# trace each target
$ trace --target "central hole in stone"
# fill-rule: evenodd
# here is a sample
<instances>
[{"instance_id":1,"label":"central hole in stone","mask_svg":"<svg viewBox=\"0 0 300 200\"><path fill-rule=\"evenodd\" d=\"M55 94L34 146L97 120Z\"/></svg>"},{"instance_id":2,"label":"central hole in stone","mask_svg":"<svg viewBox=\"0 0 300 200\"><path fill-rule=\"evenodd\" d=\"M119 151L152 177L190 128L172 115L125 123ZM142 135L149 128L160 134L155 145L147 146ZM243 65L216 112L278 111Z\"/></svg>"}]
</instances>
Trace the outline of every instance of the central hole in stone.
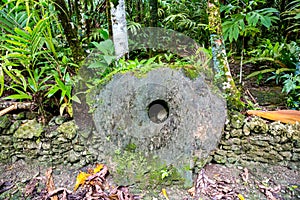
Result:
<instances>
[{"instance_id":1,"label":"central hole in stone","mask_svg":"<svg viewBox=\"0 0 300 200\"><path fill-rule=\"evenodd\" d=\"M165 121L168 118L169 114L169 110L168 103L166 101L159 99L152 102L148 105L148 115L151 121L155 123L161 123Z\"/></svg>"}]
</instances>

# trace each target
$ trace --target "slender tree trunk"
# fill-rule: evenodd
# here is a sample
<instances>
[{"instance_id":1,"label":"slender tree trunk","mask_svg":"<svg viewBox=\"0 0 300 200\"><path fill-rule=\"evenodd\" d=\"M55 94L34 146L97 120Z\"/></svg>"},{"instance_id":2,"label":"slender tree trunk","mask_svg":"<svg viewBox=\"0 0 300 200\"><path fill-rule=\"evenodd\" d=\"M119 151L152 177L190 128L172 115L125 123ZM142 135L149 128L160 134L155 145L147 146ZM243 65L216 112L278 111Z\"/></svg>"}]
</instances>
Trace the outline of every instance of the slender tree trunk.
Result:
<instances>
[{"instance_id":1,"label":"slender tree trunk","mask_svg":"<svg viewBox=\"0 0 300 200\"><path fill-rule=\"evenodd\" d=\"M223 38L222 29L222 25L220 15L220 7L219 0L208 0L208 7L210 34L211 43L213 56L213 63L214 69L216 73L216 77L215 78L218 85L224 89L228 104L229 107L235 109L241 109L243 105L240 99L241 95L235 84L235 83L231 74L229 65L226 54L225 46Z\"/></svg>"},{"instance_id":2,"label":"slender tree trunk","mask_svg":"<svg viewBox=\"0 0 300 200\"><path fill-rule=\"evenodd\" d=\"M58 16L58 17L61 22L62 26L64 30L65 35L69 45L72 52L72 55L75 63L80 64L80 63L84 58L84 51L82 47L78 38L77 29L77 27L76 26L72 26L70 16L69 18L67 6L64 0L55 0L55 4L54 4L56 8L60 13Z\"/></svg>"},{"instance_id":3,"label":"slender tree trunk","mask_svg":"<svg viewBox=\"0 0 300 200\"><path fill-rule=\"evenodd\" d=\"M112 24L113 40L115 49L115 53L118 59L120 58L129 52L128 43L127 23L126 20L125 1L126 0L118 0L118 2L114 3L114 7L111 8L111 18Z\"/></svg>"},{"instance_id":4,"label":"slender tree trunk","mask_svg":"<svg viewBox=\"0 0 300 200\"><path fill-rule=\"evenodd\" d=\"M150 26L153 27L157 27L158 15L158 0L150 0L149 5L150 3L150 15L151 17L150 22Z\"/></svg>"},{"instance_id":5,"label":"slender tree trunk","mask_svg":"<svg viewBox=\"0 0 300 200\"><path fill-rule=\"evenodd\" d=\"M110 0L106 0L105 3L106 1L106 15L107 19L108 27L109 36L113 36L112 29L111 13L111 11Z\"/></svg>"}]
</instances>

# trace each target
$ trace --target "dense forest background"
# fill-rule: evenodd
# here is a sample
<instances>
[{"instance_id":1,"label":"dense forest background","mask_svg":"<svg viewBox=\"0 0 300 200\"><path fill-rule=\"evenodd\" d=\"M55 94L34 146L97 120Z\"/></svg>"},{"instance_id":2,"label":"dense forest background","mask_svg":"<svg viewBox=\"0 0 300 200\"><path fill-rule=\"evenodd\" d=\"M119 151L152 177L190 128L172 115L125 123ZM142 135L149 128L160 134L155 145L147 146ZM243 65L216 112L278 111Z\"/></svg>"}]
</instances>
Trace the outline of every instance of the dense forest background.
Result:
<instances>
[{"instance_id":1,"label":"dense forest background","mask_svg":"<svg viewBox=\"0 0 300 200\"><path fill-rule=\"evenodd\" d=\"M113 47L109 39L112 35L110 11L111 7L119 3L115 0L19 0L1 0L0 7L0 50L1 54L0 63L0 90L1 102L31 102L31 110L37 111L42 115L48 112L72 115L72 101L79 101L77 94L72 93L72 88L76 82L75 77L83 63L85 59L94 48L98 48L105 56L99 57L101 64L97 66L102 68L100 77L104 77L115 69L126 66L134 67L144 63L152 57L151 62L178 63L186 63L184 59L167 52L157 52L145 49L131 53L129 58L123 58L113 63ZM247 78L254 78L256 82L267 81L272 81L282 87L282 91L286 96L286 106L295 109L300 109L300 0L274 0L270 1L260 0L229 0L220 2L220 8L223 34L228 58L238 64L240 72L239 77L234 77L237 84L242 83L242 72L245 66L253 68ZM210 36L212 28L209 23L208 1L180 0L126 0L126 17L128 29L133 32L145 27L160 27L177 31L190 37L210 51Z\"/></svg>"}]
</instances>

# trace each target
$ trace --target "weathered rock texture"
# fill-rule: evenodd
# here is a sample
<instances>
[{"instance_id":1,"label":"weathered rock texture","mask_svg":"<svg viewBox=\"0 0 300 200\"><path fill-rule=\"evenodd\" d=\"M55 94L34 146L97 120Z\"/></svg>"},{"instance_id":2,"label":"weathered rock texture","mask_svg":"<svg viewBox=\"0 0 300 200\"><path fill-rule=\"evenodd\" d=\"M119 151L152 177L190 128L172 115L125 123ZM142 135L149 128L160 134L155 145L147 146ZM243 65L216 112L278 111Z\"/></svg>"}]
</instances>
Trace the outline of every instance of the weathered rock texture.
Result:
<instances>
[{"instance_id":1,"label":"weathered rock texture","mask_svg":"<svg viewBox=\"0 0 300 200\"><path fill-rule=\"evenodd\" d=\"M28 163L37 162L41 165L49 166L50 165L65 165L79 167L83 166L94 161L96 159L87 150L82 141L77 136L77 127L73 121L64 122L66 119L62 117L54 117L50 122L48 126L46 127L39 123L35 119L29 120L25 118L29 118L23 113L16 115L7 115L0 117L0 162L14 162L20 159L25 159Z\"/></svg>"},{"instance_id":2,"label":"weathered rock texture","mask_svg":"<svg viewBox=\"0 0 300 200\"><path fill-rule=\"evenodd\" d=\"M237 113L231 116L231 120L226 125L225 132L217 150L213 153L213 160L218 163L240 163L245 164L250 161L255 161L264 163L279 164L294 167L300 167L300 124L291 125L287 125L276 122L270 122L257 117L246 118L242 115Z\"/></svg>"},{"instance_id":3,"label":"weathered rock texture","mask_svg":"<svg viewBox=\"0 0 300 200\"><path fill-rule=\"evenodd\" d=\"M43 126L43 132L35 119L27 120L29 115L22 113L18 115L7 115L0 117L0 162L3 163L7 162L12 163L21 158L29 163L36 162L42 165L60 165L77 167L81 167L93 162L101 162L99 154L104 155L102 153L104 148L99 143L100 137L96 134L88 139L82 137L82 133L79 133L74 121L65 122L66 119L62 117L54 117L47 127ZM211 155L213 162L222 163L235 163L246 164L253 161L274 164L278 164L295 168L300 168L300 124L292 125L288 125L277 122L270 122L257 117L247 118L239 113L230 116L229 121L225 124L225 129L218 147ZM26 128L29 125L36 128L31 129L31 133L27 135ZM130 164L140 162L135 158L130 158ZM20 130L24 130L24 135L21 136L17 134ZM127 149L130 150L135 149L134 145L129 145ZM129 164L125 162L123 168L126 169ZM148 165L143 165L144 170L147 171ZM128 154L124 154L124 156L117 154L124 159ZM163 123L167 123L168 119Z\"/></svg>"},{"instance_id":4,"label":"weathered rock texture","mask_svg":"<svg viewBox=\"0 0 300 200\"><path fill-rule=\"evenodd\" d=\"M208 85L200 76L193 80L189 78L180 70L165 68L156 68L141 77L137 77L132 72L116 75L103 88L96 92L94 105L93 120L97 130L91 136L93 152L98 151L99 159L106 159L115 154L116 150L133 150L137 152L143 152L146 156L151 155L157 156L161 161L178 167L189 166L198 159L206 158L212 150L216 148L221 136L226 116L226 108L224 100L217 94L213 92L213 87ZM168 114L162 116L163 120L155 123L149 116L149 105L158 100L164 103Z\"/></svg>"}]
</instances>

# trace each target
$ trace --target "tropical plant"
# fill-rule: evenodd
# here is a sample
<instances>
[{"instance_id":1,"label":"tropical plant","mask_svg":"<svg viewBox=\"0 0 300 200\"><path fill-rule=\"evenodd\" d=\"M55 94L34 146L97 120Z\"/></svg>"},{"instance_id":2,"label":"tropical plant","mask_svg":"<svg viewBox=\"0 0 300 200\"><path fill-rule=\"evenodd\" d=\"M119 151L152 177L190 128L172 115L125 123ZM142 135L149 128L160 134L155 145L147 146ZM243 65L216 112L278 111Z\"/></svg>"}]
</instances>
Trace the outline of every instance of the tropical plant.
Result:
<instances>
[{"instance_id":1,"label":"tropical plant","mask_svg":"<svg viewBox=\"0 0 300 200\"><path fill-rule=\"evenodd\" d=\"M296 109L300 109L300 95L299 90L300 92L300 76L298 73L297 75L293 74L286 74L281 77L284 79L285 79L283 83L283 87L282 91L288 94L287 101L287 105L291 108Z\"/></svg>"},{"instance_id":2,"label":"tropical plant","mask_svg":"<svg viewBox=\"0 0 300 200\"><path fill-rule=\"evenodd\" d=\"M261 33L261 27L264 27L268 29L272 26L271 25L279 20L278 16L275 14L279 12L276 8L269 8L255 9L258 4L262 2L261 0L256 0L252 1L248 0L244 1L232 0L231 3L221 6L221 12L223 12L225 16L222 26L224 34L224 39L230 42L237 41L241 37L243 38L247 36L255 37Z\"/></svg>"},{"instance_id":3,"label":"tropical plant","mask_svg":"<svg viewBox=\"0 0 300 200\"><path fill-rule=\"evenodd\" d=\"M291 38L291 35L295 35L296 37L294 37L295 39L298 37L299 38L300 25L299 21L300 17L300 0L295 0L290 2L284 7L284 11L280 14L282 19L283 25L283 29L282 29L285 33L285 35L286 39Z\"/></svg>"},{"instance_id":4,"label":"tropical plant","mask_svg":"<svg viewBox=\"0 0 300 200\"><path fill-rule=\"evenodd\" d=\"M176 1L176 3L169 1L161 1L160 8L158 12L159 16L163 18L162 25L167 28L180 32L194 39L199 43L204 43L207 45L209 41L208 23L208 16L206 8L207 8L207 1Z\"/></svg>"},{"instance_id":5,"label":"tropical plant","mask_svg":"<svg viewBox=\"0 0 300 200\"><path fill-rule=\"evenodd\" d=\"M71 68L78 67L68 58L69 54L60 45L60 38L54 38L52 34L57 34L60 29L58 24L57 13L53 10L53 6L49 6L42 1L33 3L34 8L39 7L40 13L33 9L30 9L30 5L22 2L16 5L12 4L7 4L0 9L0 28L4 30L0 36L1 39L0 48L3 53L0 59L1 63L1 76L0 80L1 88L1 95L3 95L3 89L7 90L4 99L21 100L28 100L34 102L44 115L44 106L48 105L50 99L49 90L53 93L53 83L58 82L58 77L62 81L61 88L63 83L69 85L64 78L67 71ZM63 89L60 95L64 99L64 103L70 103L72 98L70 89L64 93ZM11 85L5 85L6 81ZM11 7L10 11L7 10ZM6 77L7 80L3 81ZM67 110L70 115L72 114Z\"/></svg>"},{"instance_id":6,"label":"tropical plant","mask_svg":"<svg viewBox=\"0 0 300 200\"><path fill-rule=\"evenodd\" d=\"M96 48L93 54L96 54L96 56L92 63L89 64L88 68L91 69L95 69L97 74L103 77L107 73L111 72L111 69L109 69L110 65L116 60L116 57L114 51L114 46L112 40L108 39L99 43L95 42L92 42L92 43Z\"/></svg>"},{"instance_id":7,"label":"tropical plant","mask_svg":"<svg viewBox=\"0 0 300 200\"><path fill-rule=\"evenodd\" d=\"M291 72L295 72L299 61L300 47L296 42L284 43L276 42L274 43L267 39L260 42L263 43L256 48L246 53L251 58L244 62L244 64L251 63L265 63L269 65L261 65L262 70L256 71L248 75L247 78L250 78L256 76L260 76L266 73L273 73L273 75L266 80L276 79L278 84L280 79L286 72L290 73Z\"/></svg>"}]
</instances>

